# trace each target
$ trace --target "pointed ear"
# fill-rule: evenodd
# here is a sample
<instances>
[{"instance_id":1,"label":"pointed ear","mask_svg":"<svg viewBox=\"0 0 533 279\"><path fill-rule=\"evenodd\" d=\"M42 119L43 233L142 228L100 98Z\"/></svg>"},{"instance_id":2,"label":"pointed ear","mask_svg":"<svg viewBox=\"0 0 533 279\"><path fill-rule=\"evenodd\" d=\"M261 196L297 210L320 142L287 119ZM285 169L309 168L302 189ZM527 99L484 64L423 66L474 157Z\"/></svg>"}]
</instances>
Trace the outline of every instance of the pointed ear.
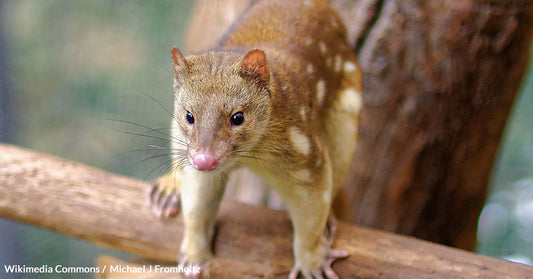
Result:
<instances>
[{"instance_id":1,"label":"pointed ear","mask_svg":"<svg viewBox=\"0 0 533 279\"><path fill-rule=\"evenodd\" d=\"M258 82L262 85L267 85L270 78L270 74L269 69L267 64L266 55L262 50L256 49L247 53L243 58L241 62L240 71L241 76L245 77L250 78Z\"/></svg>"},{"instance_id":2,"label":"pointed ear","mask_svg":"<svg viewBox=\"0 0 533 279\"><path fill-rule=\"evenodd\" d=\"M172 59L173 61L173 65L174 75L177 80L181 74L182 75L185 71L189 70L189 65L188 63L178 48L174 47L172 47L171 52Z\"/></svg>"}]
</instances>

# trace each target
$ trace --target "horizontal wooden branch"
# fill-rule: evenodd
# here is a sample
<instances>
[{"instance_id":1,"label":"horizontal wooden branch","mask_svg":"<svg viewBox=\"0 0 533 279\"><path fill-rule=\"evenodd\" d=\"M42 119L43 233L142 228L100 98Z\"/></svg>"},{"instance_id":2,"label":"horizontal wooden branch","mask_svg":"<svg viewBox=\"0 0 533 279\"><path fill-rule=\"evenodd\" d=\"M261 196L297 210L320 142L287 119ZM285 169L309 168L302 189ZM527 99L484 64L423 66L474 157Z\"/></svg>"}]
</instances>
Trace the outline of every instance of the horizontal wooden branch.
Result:
<instances>
[{"instance_id":1,"label":"horizontal wooden branch","mask_svg":"<svg viewBox=\"0 0 533 279\"><path fill-rule=\"evenodd\" d=\"M41 227L148 258L165 261L174 261L177 254L183 227L180 219L160 220L154 217L144 203L145 183L72 162L7 145L0 145L0 216ZM525 278L533 273L532 267L478 255L414 239L340 223L334 247L347 249L352 256L333 265L342 278ZM209 264L209 275L218 278L286 278L292 265L291 239L292 235L290 221L284 212L240 204L225 200L222 205L217 220L217 231L213 247L217 257Z\"/></svg>"}]
</instances>

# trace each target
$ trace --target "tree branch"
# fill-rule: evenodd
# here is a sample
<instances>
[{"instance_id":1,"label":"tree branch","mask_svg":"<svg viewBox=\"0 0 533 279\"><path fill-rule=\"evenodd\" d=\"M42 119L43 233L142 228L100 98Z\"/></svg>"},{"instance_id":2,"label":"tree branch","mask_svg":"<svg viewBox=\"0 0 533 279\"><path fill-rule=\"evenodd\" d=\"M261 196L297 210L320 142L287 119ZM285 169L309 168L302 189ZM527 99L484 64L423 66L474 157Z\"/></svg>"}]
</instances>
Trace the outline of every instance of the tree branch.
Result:
<instances>
[{"instance_id":1,"label":"tree branch","mask_svg":"<svg viewBox=\"0 0 533 279\"><path fill-rule=\"evenodd\" d=\"M147 184L82 165L8 145L0 145L0 216L41 227L156 260L175 261L182 233L182 220L157 220L144 203L144 195ZM363 278L448 278L467 277L486 278L525 278L533 273L533 268L526 266L474 254L410 238L339 223L337 236L334 246L348 250L351 256L336 263L334 267L342 278L354 277ZM257 278L262 277L286 278L292 265L291 239L292 235L290 221L284 212L240 204L226 200L222 204L217 221L217 232L213 246L216 256L209 266L209 275L218 278Z\"/></svg>"}]
</instances>

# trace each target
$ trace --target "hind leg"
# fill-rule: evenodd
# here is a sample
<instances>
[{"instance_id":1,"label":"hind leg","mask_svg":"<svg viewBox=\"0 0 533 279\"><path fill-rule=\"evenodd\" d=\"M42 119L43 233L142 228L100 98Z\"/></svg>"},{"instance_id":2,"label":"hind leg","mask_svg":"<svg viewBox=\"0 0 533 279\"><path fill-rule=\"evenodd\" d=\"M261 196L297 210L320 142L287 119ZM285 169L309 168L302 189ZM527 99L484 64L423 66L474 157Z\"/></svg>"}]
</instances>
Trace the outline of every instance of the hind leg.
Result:
<instances>
[{"instance_id":1,"label":"hind leg","mask_svg":"<svg viewBox=\"0 0 533 279\"><path fill-rule=\"evenodd\" d=\"M352 60L347 60L344 65L344 70L342 79L334 101L327 116L326 125L321 135L327 145L332 160L333 178L334 198L337 195L347 176L355 149L356 145L358 130L358 118L359 112L362 106L361 83L361 73L355 61L355 56ZM343 197L339 197L341 201Z\"/></svg>"}]
</instances>

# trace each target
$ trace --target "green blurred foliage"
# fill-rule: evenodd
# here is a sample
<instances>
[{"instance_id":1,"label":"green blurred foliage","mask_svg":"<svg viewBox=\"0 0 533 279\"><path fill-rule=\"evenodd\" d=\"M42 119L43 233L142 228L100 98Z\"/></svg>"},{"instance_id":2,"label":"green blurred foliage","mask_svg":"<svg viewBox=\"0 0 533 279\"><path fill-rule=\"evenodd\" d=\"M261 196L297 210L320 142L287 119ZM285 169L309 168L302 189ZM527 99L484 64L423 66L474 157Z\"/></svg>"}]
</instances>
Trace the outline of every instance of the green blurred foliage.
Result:
<instances>
[{"instance_id":1,"label":"green blurred foliage","mask_svg":"<svg viewBox=\"0 0 533 279\"><path fill-rule=\"evenodd\" d=\"M524 79L508 122L500 149L499 155L494 168L490 194L485 207L480 217L478 233L478 252L487 255L511 260L533 265L533 75L531 61L528 72Z\"/></svg>"},{"instance_id":2,"label":"green blurred foliage","mask_svg":"<svg viewBox=\"0 0 533 279\"><path fill-rule=\"evenodd\" d=\"M523 80L521 90L517 97L514 107L508 122L502 144L500 147L500 154L494 171L493 180L493 191L502 191L509 185L521 179L533 176L533 76L530 63L528 74ZM533 49L530 54L533 55Z\"/></svg>"},{"instance_id":3,"label":"green blurred foliage","mask_svg":"<svg viewBox=\"0 0 533 279\"><path fill-rule=\"evenodd\" d=\"M142 178L158 164L157 160L140 162L152 153L122 154L139 146L146 147L141 137L133 137L115 130L138 133L146 131L138 126L113 120L129 121L155 128L168 126L170 117L162 107L145 95L151 96L166 107L172 107L170 60L170 47L181 45L184 28L191 10L191 1L77 1L59 0L47 1L26 0L6 2L2 17L6 24L10 44L8 49L12 67L12 88L17 106L14 117L16 124L15 142L20 145L103 168L112 171Z\"/></svg>"}]
</instances>

